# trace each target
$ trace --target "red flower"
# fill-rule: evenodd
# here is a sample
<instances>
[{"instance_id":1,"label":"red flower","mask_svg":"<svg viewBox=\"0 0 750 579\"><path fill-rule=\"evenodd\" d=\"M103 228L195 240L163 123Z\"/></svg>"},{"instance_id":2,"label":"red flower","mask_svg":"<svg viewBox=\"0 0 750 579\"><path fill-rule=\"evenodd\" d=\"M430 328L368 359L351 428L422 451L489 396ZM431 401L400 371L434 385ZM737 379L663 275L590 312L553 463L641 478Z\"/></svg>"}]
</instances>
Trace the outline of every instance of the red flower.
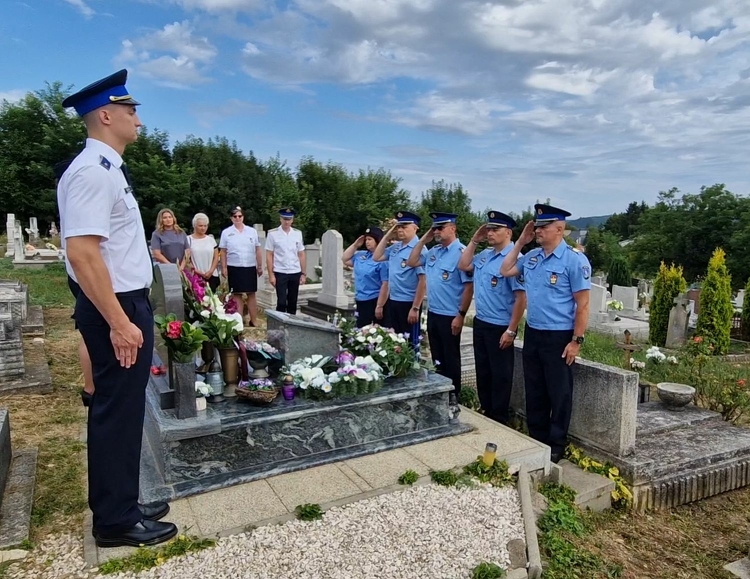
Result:
<instances>
[{"instance_id":1,"label":"red flower","mask_svg":"<svg viewBox=\"0 0 750 579\"><path fill-rule=\"evenodd\" d=\"M168 323L166 334L168 338L174 339L178 339L180 337L181 333L182 326L182 322L178 321L173 321Z\"/></svg>"},{"instance_id":2,"label":"red flower","mask_svg":"<svg viewBox=\"0 0 750 579\"><path fill-rule=\"evenodd\" d=\"M700 336L695 336L693 339L694 343L701 343L703 342L703 338Z\"/></svg>"},{"instance_id":3,"label":"red flower","mask_svg":"<svg viewBox=\"0 0 750 579\"><path fill-rule=\"evenodd\" d=\"M743 388L744 388L746 384L746 380L744 379L741 379L737 380L737 385Z\"/></svg>"},{"instance_id":4,"label":"red flower","mask_svg":"<svg viewBox=\"0 0 750 579\"><path fill-rule=\"evenodd\" d=\"M237 305L235 301L235 300L231 298L226 301L224 305L225 313L228 314L233 314L238 312Z\"/></svg>"}]
</instances>

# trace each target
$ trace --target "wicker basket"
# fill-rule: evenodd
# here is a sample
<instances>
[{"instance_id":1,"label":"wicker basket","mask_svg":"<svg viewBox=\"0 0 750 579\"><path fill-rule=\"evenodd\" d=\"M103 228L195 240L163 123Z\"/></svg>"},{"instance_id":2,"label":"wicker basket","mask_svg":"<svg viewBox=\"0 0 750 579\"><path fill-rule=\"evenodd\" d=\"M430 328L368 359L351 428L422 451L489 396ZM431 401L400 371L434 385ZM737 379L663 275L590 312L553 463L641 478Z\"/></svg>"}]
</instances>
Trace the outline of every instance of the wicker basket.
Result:
<instances>
[{"instance_id":1,"label":"wicker basket","mask_svg":"<svg viewBox=\"0 0 750 579\"><path fill-rule=\"evenodd\" d=\"M264 405L269 404L278 396L279 392L278 388L267 390L252 390L237 386L236 393L237 397L243 399L255 404Z\"/></svg>"}]
</instances>

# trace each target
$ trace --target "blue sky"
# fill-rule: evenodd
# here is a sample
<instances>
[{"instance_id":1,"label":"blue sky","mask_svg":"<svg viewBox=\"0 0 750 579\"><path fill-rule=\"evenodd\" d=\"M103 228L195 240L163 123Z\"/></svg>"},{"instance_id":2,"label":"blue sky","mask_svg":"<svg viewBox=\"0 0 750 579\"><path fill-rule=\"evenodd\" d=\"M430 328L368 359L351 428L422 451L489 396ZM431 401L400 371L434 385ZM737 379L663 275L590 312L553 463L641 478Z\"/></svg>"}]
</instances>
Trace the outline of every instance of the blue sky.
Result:
<instances>
[{"instance_id":1,"label":"blue sky","mask_svg":"<svg viewBox=\"0 0 750 579\"><path fill-rule=\"evenodd\" d=\"M129 68L128 90L143 103L139 113L146 126L168 131L173 142L191 134L201 137L224 136L263 160L278 154L294 168L304 154L341 163L350 170L385 167L416 197L435 180L460 181L472 196L474 208L519 211L545 197L579 217L621 211L633 200L653 202L658 192L676 186L687 193L720 181L743 195L750 185L747 167L750 138L750 4L744 0L495 0L286 0L4 0L0 13L0 99L12 100L53 80L80 87L123 67Z\"/></svg>"}]
</instances>

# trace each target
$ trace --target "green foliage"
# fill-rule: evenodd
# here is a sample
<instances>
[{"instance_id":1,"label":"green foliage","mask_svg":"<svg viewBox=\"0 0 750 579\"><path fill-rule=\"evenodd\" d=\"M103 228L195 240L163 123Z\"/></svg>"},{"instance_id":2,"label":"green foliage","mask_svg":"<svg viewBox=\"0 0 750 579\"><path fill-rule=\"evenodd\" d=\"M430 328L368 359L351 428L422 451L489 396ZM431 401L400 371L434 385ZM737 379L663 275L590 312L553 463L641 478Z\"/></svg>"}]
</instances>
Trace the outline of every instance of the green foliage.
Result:
<instances>
[{"instance_id":1,"label":"green foliage","mask_svg":"<svg viewBox=\"0 0 750 579\"><path fill-rule=\"evenodd\" d=\"M471 198L459 182L449 184L444 181L432 181L432 186L426 191L422 193L420 201L415 208L415 212L422 218L422 231L426 229L432 221L428 214L433 211L457 213L456 225L458 238L467 244L473 234L483 221L483 214L471 211Z\"/></svg>"},{"instance_id":2,"label":"green foliage","mask_svg":"<svg viewBox=\"0 0 750 579\"><path fill-rule=\"evenodd\" d=\"M551 502L561 502L569 504L574 504L576 495L576 491L570 487L564 484L559 484L548 482L540 485L538 492L547 498Z\"/></svg>"},{"instance_id":3,"label":"green foliage","mask_svg":"<svg viewBox=\"0 0 750 579\"><path fill-rule=\"evenodd\" d=\"M472 570L472 579L500 579L506 577L506 571L495 563L487 562L482 562Z\"/></svg>"},{"instance_id":4,"label":"green foliage","mask_svg":"<svg viewBox=\"0 0 750 579\"><path fill-rule=\"evenodd\" d=\"M462 405L475 411L480 409L480 403L478 395L476 389L469 386L465 386L461 388L459 396L459 403Z\"/></svg>"},{"instance_id":5,"label":"green foliage","mask_svg":"<svg viewBox=\"0 0 750 579\"><path fill-rule=\"evenodd\" d=\"M742 326L742 340L750 342L750 278L748 278L745 288L745 292L742 307L741 328Z\"/></svg>"},{"instance_id":6,"label":"green foliage","mask_svg":"<svg viewBox=\"0 0 750 579\"><path fill-rule=\"evenodd\" d=\"M568 445L565 452L565 457L572 463L578 466L583 470L587 472L592 472L610 479L615 483L615 489L611 492L612 504L613 508L628 508L632 503L633 497L632 492L626 481L619 473L619 469L609 462L604 462L597 461L585 455L581 449L572 445Z\"/></svg>"},{"instance_id":7,"label":"green foliage","mask_svg":"<svg viewBox=\"0 0 750 579\"><path fill-rule=\"evenodd\" d=\"M734 309L732 303L731 277L728 272L725 261L725 251L718 247L714 252L709 262L707 275L702 285L700 297L700 309L695 333L703 338L713 349L714 355L724 355L729 351L730 334Z\"/></svg>"},{"instance_id":8,"label":"green foliage","mask_svg":"<svg viewBox=\"0 0 750 579\"><path fill-rule=\"evenodd\" d=\"M430 472L431 481L435 483L442 486L455 486L458 478L457 474L451 470L434 470Z\"/></svg>"},{"instance_id":9,"label":"green foliage","mask_svg":"<svg viewBox=\"0 0 750 579\"><path fill-rule=\"evenodd\" d=\"M625 212L620 214L616 213L609 217L603 226L603 230L608 233L612 234L620 240L630 239L636 233L642 216L648 212L649 208L644 200L639 204L636 202L631 202Z\"/></svg>"},{"instance_id":10,"label":"green foliage","mask_svg":"<svg viewBox=\"0 0 750 579\"><path fill-rule=\"evenodd\" d=\"M507 462L495 460L491 466L487 466L482 460L482 456L478 456L477 460L463 467L463 472L478 479L480 482L489 483L496 487L501 487L515 482L515 478L509 472Z\"/></svg>"},{"instance_id":11,"label":"green foliage","mask_svg":"<svg viewBox=\"0 0 750 579\"><path fill-rule=\"evenodd\" d=\"M621 247L619 246L618 239L613 233L594 228L589 230L585 242L584 249L586 256L591 264L592 272L596 272L605 271L612 260L616 256L624 255Z\"/></svg>"},{"instance_id":12,"label":"green foliage","mask_svg":"<svg viewBox=\"0 0 750 579\"><path fill-rule=\"evenodd\" d=\"M126 557L110 559L99 566L99 573L103 575L118 573L135 573L158 566L171 558L184 555L189 552L199 551L214 546L216 541L209 539L203 539L193 536L179 535L175 539L156 549L152 548L140 547L132 554Z\"/></svg>"},{"instance_id":13,"label":"green foliage","mask_svg":"<svg viewBox=\"0 0 750 579\"><path fill-rule=\"evenodd\" d=\"M308 521L317 520L323 518L323 512L319 504L306 503L308 504L298 505L295 509L296 516L299 520Z\"/></svg>"},{"instance_id":14,"label":"green foliage","mask_svg":"<svg viewBox=\"0 0 750 579\"><path fill-rule=\"evenodd\" d=\"M418 481L420 475L416 471L409 469L400 476L398 480L399 484L404 485L412 485Z\"/></svg>"},{"instance_id":15,"label":"green foliage","mask_svg":"<svg viewBox=\"0 0 750 579\"><path fill-rule=\"evenodd\" d=\"M165 316L158 315L154 317L154 322L158 329L164 342L176 362L191 362L196 352L200 351L203 343L209 339L202 329L185 321L178 321L174 313L170 313Z\"/></svg>"},{"instance_id":16,"label":"green foliage","mask_svg":"<svg viewBox=\"0 0 750 579\"><path fill-rule=\"evenodd\" d=\"M608 266L608 274L607 281L611 286L618 285L618 286L631 287L632 283L632 274L627 259L622 255L614 255L611 259Z\"/></svg>"},{"instance_id":17,"label":"green foliage","mask_svg":"<svg viewBox=\"0 0 750 579\"><path fill-rule=\"evenodd\" d=\"M652 345L665 346L669 320L669 314L674 304L674 300L678 295L686 290L687 285L683 275L683 268L672 265L668 267L662 261L655 281L654 290L649 312L649 340Z\"/></svg>"}]
</instances>

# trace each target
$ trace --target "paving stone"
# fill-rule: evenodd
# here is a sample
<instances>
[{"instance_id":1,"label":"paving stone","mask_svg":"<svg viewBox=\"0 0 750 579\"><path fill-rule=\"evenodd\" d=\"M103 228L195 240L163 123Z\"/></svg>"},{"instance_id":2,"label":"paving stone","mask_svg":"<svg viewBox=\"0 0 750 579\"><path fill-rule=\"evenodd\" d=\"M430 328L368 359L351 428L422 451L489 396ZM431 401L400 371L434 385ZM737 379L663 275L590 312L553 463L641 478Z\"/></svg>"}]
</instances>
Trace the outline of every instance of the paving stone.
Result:
<instances>
[{"instance_id":1,"label":"paving stone","mask_svg":"<svg viewBox=\"0 0 750 579\"><path fill-rule=\"evenodd\" d=\"M398 484L398 478L407 470L413 470L421 476L429 474L429 467L403 449L398 449L349 460L343 463L350 467L373 488L378 488Z\"/></svg>"},{"instance_id":2,"label":"paving stone","mask_svg":"<svg viewBox=\"0 0 750 579\"><path fill-rule=\"evenodd\" d=\"M29 538L31 512L33 501L37 461L37 449L33 448L15 452L11 463L0 512L0 548L15 546Z\"/></svg>"},{"instance_id":3,"label":"paving stone","mask_svg":"<svg viewBox=\"0 0 750 579\"><path fill-rule=\"evenodd\" d=\"M311 503L321 504L361 493L359 489L336 465L331 464L265 479L278 496L285 507L290 511L294 511L295 507L302 504Z\"/></svg>"},{"instance_id":4,"label":"paving stone","mask_svg":"<svg viewBox=\"0 0 750 579\"><path fill-rule=\"evenodd\" d=\"M580 468L566 460L561 460L559 464L563 470L563 477L564 483L572 488L576 491L576 504L581 508L599 512L611 507L611 492L615 487L614 481L600 475L593 473L584 471Z\"/></svg>"},{"instance_id":5,"label":"paving stone","mask_svg":"<svg viewBox=\"0 0 750 579\"><path fill-rule=\"evenodd\" d=\"M750 579L750 559L744 558L729 564L725 565L723 568L733 575L741 579Z\"/></svg>"},{"instance_id":6,"label":"paving stone","mask_svg":"<svg viewBox=\"0 0 750 579\"><path fill-rule=\"evenodd\" d=\"M476 460L477 455L477 451L470 446L454 438L444 438L412 446L406 447L403 450L434 470L445 470L463 466Z\"/></svg>"}]
</instances>

